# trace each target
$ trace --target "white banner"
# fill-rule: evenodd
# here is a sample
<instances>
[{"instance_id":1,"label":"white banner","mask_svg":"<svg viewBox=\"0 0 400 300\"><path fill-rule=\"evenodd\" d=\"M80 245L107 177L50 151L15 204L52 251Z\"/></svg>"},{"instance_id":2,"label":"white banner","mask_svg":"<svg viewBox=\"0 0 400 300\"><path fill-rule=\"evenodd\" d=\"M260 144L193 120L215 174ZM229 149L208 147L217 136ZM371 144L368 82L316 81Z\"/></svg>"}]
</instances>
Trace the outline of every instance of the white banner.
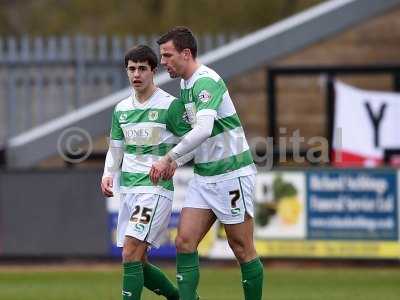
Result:
<instances>
[{"instance_id":1,"label":"white banner","mask_svg":"<svg viewBox=\"0 0 400 300\"><path fill-rule=\"evenodd\" d=\"M399 128L400 120L400 94L398 93L371 91L361 90L350 86L340 82L335 82L335 114L334 129L336 133L339 129L341 133L341 138L335 138L333 144L334 151L337 157L341 157L341 161L335 161L335 165L352 166L376 166L382 163L385 149L400 149L400 132Z\"/></svg>"}]
</instances>

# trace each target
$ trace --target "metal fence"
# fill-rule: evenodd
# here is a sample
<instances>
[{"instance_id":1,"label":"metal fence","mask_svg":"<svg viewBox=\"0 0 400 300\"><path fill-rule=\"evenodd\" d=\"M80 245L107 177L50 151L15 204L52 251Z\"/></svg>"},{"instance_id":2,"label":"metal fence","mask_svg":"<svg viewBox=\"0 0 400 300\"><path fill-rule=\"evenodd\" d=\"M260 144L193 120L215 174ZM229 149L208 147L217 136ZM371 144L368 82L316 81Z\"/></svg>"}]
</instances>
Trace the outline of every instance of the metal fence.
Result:
<instances>
[{"instance_id":1,"label":"metal fence","mask_svg":"<svg viewBox=\"0 0 400 300\"><path fill-rule=\"evenodd\" d=\"M123 67L123 55L126 50L136 44L143 43L150 45L158 54L157 36L129 36L121 37L117 36L109 37L104 36L96 37L79 35L72 37L65 36L59 37L30 37L26 36L19 38L14 37L0 38L0 148L7 138L14 136L42 123L69 112L127 86L128 82ZM214 35L206 34L199 37L199 55L212 49L225 44L240 36L236 34L218 34Z\"/></svg>"}]
</instances>

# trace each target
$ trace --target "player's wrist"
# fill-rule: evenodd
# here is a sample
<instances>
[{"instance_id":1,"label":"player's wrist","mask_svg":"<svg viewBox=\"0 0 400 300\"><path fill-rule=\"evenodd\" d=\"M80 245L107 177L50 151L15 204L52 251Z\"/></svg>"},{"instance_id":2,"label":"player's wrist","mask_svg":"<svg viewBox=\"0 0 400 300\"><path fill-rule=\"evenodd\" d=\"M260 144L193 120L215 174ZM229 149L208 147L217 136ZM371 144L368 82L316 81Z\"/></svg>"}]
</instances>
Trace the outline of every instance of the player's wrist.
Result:
<instances>
[{"instance_id":1,"label":"player's wrist","mask_svg":"<svg viewBox=\"0 0 400 300\"><path fill-rule=\"evenodd\" d=\"M168 163L176 162L176 161L179 157L180 156L176 153L172 151L170 151L166 154L165 158Z\"/></svg>"},{"instance_id":2,"label":"player's wrist","mask_svg":"<svg viewBox=\"0 0 400 300\"><path fill-rule=\"evenodd\" d=\"M110 173L104 173L102 177L102 181L103 180L107 178L113 179L114 177L114 175Z\"/></svg>"}]
</instances>

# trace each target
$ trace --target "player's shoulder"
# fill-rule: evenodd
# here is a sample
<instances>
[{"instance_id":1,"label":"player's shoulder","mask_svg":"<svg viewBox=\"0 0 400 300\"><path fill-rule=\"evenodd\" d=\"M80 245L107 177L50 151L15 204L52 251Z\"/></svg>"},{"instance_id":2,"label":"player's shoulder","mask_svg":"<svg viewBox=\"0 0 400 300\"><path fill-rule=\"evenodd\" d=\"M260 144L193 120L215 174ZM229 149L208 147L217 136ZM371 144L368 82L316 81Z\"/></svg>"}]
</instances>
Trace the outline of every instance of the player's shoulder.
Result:
<instances>
[{"instance_id":1,"label":"player's shoulder","mask_svg":"<svg viewBox=\"0 0 400 300\"><path fill-rule=\"evenodd\" d=\"M119 111L125 111L132 110L133 108L132 98L133 97L129 96L125 98L124 99L117 103L114 110L118 112Z\"/></svg>"},{"instance_id":2,"label":"player's shoulder","mask_svg":"<svg viewBox=\"0 0 400 300\"><path fill-rule=\"evenodd\" d=\"M194 88L199 88L203 89L208 87L210 88L219 86L223 81L222 80L218 73L216 72L212 69L204 65L202 65L198 71L196 73L196 77L194 78L193 85Z\"/></svg>"},{"instance_id":3,"label":"player's shoulder","mask_svg":"<svg viewBox=\"0 0 400 300\"><path fill-rule=\"evenodd\" d=\"M217 72L210 68L204 65L202 65L196 73L195 76L194 80L197 84L198 81L206 81L211 80L215 82L219 82L221 79L221 78Z\"/></svg>"},{"instance_id":4,"label":"player's shoulder","mask_svg":"<svg viewBox=\"0 0 400 300\"><path fill-rule=\"evenodd\" d=\"M168 109L169 107L173 102L176 98L172 95L168 93L160 88L158 88L155 95L154 104L157 108L162 109Z\"/></svg>"},{"instance_id":5,"label":"player's shoulder","mask_svg":"<svg viewBox=\"0 0 400 300\"><path fill-rule=\"evenodd\" d=\"M199 84L203 86L206 85L213 85L218 84L223 81L222 80L218 73L212 69L204 65L201 65L192 76L188 81L181 80L181 88L184 89L190 89L194 87L199 85Z\"/></svg>"}]
</instances>

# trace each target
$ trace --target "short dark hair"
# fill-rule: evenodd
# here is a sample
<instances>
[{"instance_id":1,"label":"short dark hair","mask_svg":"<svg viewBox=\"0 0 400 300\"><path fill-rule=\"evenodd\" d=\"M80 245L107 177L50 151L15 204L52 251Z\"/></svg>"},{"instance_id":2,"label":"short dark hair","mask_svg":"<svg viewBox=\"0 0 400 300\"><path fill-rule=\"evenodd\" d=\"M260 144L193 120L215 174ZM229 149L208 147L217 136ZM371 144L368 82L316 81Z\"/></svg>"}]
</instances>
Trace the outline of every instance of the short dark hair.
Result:
<instances>
[{"instance_id":1,"label":"short dark hair","mask_svg":"<svg viewBox=\"0 0 400 300\"><path fill-rule=\"evenodd\" d=\"M193 58L196 58L197 54L197 42L192 32L189 28L182 26L176 26L160 37L157 41L158 45L160 45L172 40L173 44L179 53L185 49L190 49Z\"/></svg>"},{"instance_id":2,"label":"short dark hair","mask_svg":"<svg viewBox=\"0 0 400 300\"><path fill-rule=\"evenodd\" d=\"M126 53L124 58L125 68L128 66L129 59L130 60L134 62L148 62L149 66L150 66L152 71L156 68L157 68L158 63L158 59L156 54L149 46L143 45L138 45L134 47L129 49Z\"/></svg>"}]
</instances>

